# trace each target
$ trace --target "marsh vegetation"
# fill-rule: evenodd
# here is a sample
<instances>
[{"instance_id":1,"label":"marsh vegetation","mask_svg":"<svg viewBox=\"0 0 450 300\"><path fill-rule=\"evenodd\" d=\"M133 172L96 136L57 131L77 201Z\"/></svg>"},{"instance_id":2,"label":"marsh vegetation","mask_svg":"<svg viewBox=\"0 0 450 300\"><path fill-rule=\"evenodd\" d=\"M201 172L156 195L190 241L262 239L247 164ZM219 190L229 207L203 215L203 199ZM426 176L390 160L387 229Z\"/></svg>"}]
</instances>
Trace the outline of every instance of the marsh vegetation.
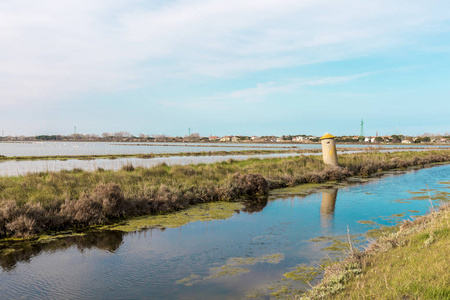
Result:
<instances>
[{"instance_id":1,"label":"marsh vegetation","mask_svg":"<svg viewBox=\"0 0 450 300\"><path fill-rule=\"evenodd\" d=\"M100 169L94 172L86 172L79 169L57 172L46 172L15 177L0 177L0 237L24 237L36 235L44 232L111 223L125 218L142 215L161 214L184 209L194 204L218 201L237 201L267 194L270 189L293 186L306 183L318 183L330 180L339 180L353 175L368 176L374 173L398 168L450 161L450 151L427 151L422 152L370 153L349 154L340 156L341 167L328 167L323 164L321 157L311 156L265 159L251 159L243 161L230 160L226 162L181 166L170 166L162 164L152 168L137 168L129 165L118 171L109 171Z\"/></svg>"}]
</instances>

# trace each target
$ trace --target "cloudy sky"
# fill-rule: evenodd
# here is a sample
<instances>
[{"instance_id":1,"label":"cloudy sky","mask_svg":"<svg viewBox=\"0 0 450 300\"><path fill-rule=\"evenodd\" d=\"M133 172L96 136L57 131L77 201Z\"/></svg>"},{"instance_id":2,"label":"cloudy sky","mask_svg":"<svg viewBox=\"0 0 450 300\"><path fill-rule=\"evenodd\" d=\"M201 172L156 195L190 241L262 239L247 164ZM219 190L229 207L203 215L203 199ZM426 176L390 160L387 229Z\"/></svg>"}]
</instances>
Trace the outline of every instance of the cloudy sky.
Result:
<instances>
[{"instance_id":1,"label":"cloudy sky","mask_svg":"<svg viewBox=\"0 0 450 300\"><path fill-rule=\"evenodd\" d=\"M0 129L6 135L71 134L76 126L79 133L95 133L125 131L133 133L183 135L188 134L188 128L203 135L241 134L246 135L321 134L327 131L337 135L359 134L361 118L365 123L365 135L394 134L398 130L402 134L442 133L450 131L450 1L380 0L221 0L163 0L0 0Z\"/></svg>"}]
</instances>

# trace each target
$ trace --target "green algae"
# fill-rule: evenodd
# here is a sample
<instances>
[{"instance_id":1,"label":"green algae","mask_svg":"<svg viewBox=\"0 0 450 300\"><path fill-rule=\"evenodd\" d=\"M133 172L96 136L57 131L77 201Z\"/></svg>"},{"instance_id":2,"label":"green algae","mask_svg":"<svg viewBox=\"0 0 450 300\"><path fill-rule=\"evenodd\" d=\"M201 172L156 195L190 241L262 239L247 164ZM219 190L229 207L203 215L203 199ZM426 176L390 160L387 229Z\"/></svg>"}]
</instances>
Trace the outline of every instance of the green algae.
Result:
<instances>
[{"instance_id":1,"label":"green algae","mask_svg":"<svg viewBox=\"0 0 450 300\"><path fill-rule=\"evenodd\" d=\"M295 186L277 189L272 190L269 194L279 196L286 195L292 195L307 194L321 187L322 187L336 183L337 182L328 182L326 183L308 183Z\"/></svg>"},{"instance_id":2,"label":"green algae","mask_svg":"<svg viewBox=\"0 0 450 300\"><path fill-rule=\"evenodd\" d=\"M317 237L307 240L310 242L327 242L332 240L333 238L334 237L326 236L319 236L321 237Z\"/></svg>"},{"instance_id":3,"label":"green algae","mask_svg":"<svg viewBox=\"0 0 450 300\"><path fill-rule=\"evenodd\" d=\"M207 221L228 219L245 206L241 203L235 202L213 202L211 203L207 203L195 205L185 210L163 215L155 215L138 217L127 220L119 224L103 226L102 229L117 230L127 232L135 231L150 228L174 228L182 226L194 221Z\"/></svg>"},{"instance_id":4,"label":"green algae","mask_svg":"<svg viewBox=\"0 0 450 300\"><path fill-rule=\"evenodd\" d=\"M450 185L450 181L440 181L442 182L438 182L438 184L449 185Z\"/></svg>"},{"instance_id":5,"label":"green algae","mask_svg":"<svg viewBox=\"0 0 450 300\"><path fill-rule=\"evenodd\" d=\"M344 252L350 250L350 247L349 242L341 239L334 239L331 245L328 246L321 249L323 251L342 252Z\"/></svg>"},{"instance_id":6,"label":"green algae","mask_svg":"<svg viewBox=\"0 0 450 300\"><path fill-rule=\"evenodd\" d=\"M405 203L403 204L407 203L410 203L410 201L402 199L396 199L398 200L394 200L394 202L399 203Z\"/></svg>"},{"instance_id":7,"label":"green algae","mask_svg":"<svg viewBox=\"0 0 450 300\"><path fill-rule=\"evenodd\" d=\"M296 299L296 295L304 293L314 281L318 280L323 273L326 267L336 262L338 258L333 259L331 258L325 258L317 262L310 265L301 264L295 267L288 272L284 273L280 281L273 282L247 295L247 298L261 298L265 299L269 296L279 299Z\"/></svg>"},{"instance_id":8,"label":"green algae","mask_svg":"<svg viewBox=\"0 0 450 300\"><path fill-rule=\"evenodd\" d=\"M277 264L280 262L284 259L284 255L282 254L276 253L278 254L264 255L266 256L256 257L240 257L230 258L228 261L227 265L233 265L231 266L242 265L254 265L258 263L264 263Z\"/></svg>"},{"instance_id":9,"label":"green algae","mask_svg":"<svg viewBox=\"0 0 450 300\"><path fill-rule=\"evenodd\" d=\"M438 200L442 202L445 202L450 201L450 192L435 190L436 189L425 190L427 189L423 189L415 193L413 193L417 195L407 200ZM429 194L429 190L430 191L434 193L433 194Z\"/></svg>"},{"instance_id":10,"label":"green algae","mask_svg":"<svg viewBox=\"0 0 450 300\"><path fill-rule=\"evenodd\" d=\"M382 226L379 228L372 229L366 232L366 237L371 238L378 238L387 236L392 233L396 233L394 232L398 231L398 226Z\"/></svg>"},{"instance_id":11,"label":"green algae","mask_svg":"<svg viewBox=\"0 0 450 300\"><path fill-rule=\"evenodd\" d=\"M295 290L291 288L291 287L287 285L288 286L284 285L286 286L281 286L275 291L269 294L272 296L273 296L278 299L281 298L286 298L286 296L287 296L303 292L302 290Z\"/></svg>"},{"instance_id":12,"label":"green algae","mask_svg":"<svg viewBox=\"0 0 450 300\"><path fill-rule=\"evenodd\" d=\"M37 237L19 238L7 238L0 240L0 256L9 255L18 252L24 251L24 249L27 249L36 245L49 243L60 240L70 237L74 237L83 236L87 233L83 232L78 232L68 230L70 231L65 231L43 234Z\"/></svg>"},{"instance_id":13,"label":"green algae","mask_svg":"<svg viewBox=\"0 0 450 300\"><path fill-rule=\"evenodd\" d=\"M377 223L371 220L360 220L358 221L357 222L357 223L367 225L376 225Z\"/></svg>"},{"instance_id":14,"label":"green algae","mask_svg":"<svg viewBox=\"0 0 450 300\"><path fill-rule=\"evenodd\" d=\"M303 265L295 268L293 271L283 274L284 277L295 281L299 281L303 283L307 283L313 280L314 279L321 273L319 269L312 266L307 266Z\"/></svg>"},{"instance_id":15,"label":"green algae","mask_svg":"<svg viewBox=\"0 0 450 300\"><path fill-rule=\"evenodd\" d=\"M201 282L207 280L216 279L224 277L230 277L239 275L251 272L251 269L247 268L243 268L242 266L249 266L254 265L260 263L264 263L277 264L284 259L284 255L280 253L265 255L257 257L233 257L228 259L226 264L218 267L213 267L209 269L210 276L201 277L200 275L192 274L185 278L176 281L176 284L182 284L186 286L190 286Z\"/></svg>"},{"instance_id":16,"label":"green algae","mask_svg":"<svg viewBox=\"0 0 450 300\"><path fill-rule=\"evenodd\" d=\"M391 217L400 218L405 216L405 214L403 213L399 213L401 214L392 214Z\"/></svg>"},{"instance_id":17,"label":"green algae","mask_svg":"<svg viewBox=\"0 0 450 300\"><path fill-rule=\"evenodd\" d=\"M425 194L428 192L425 190L421 190L419 191L406 191L407 193L414 194Z\"/></svg>"},{"instance_id":18,"label":"green algae","mask_svg":"<svg viewBox=\"0 0 450 300\"><path fill-rule=\"evenodd\" d=\"M323 236L310 239L309 242L326 242L330 244L320 250L323 251L343 253L349 250L350 250L350 246L348 242L348 235L342 235L338 236ZM361 240L362 235L360 234L351 234L350 237L352 244L353 245L357 245L363 242L362 238Z\"/></svg>"},{"instance_id":19,"label":"green algae","mask_svg":"<svg viewBox=\"0 0 450 300\"><path fill-rule=\"evenodd\" d=\"M238 275L251 272L250 271L250 269L247 269L233 266L229 265L223 265L225 266L211 268L210 270L213 274L204 278L205 280L223 277Z\"/></svg>"},{"instance_id":20,"label":"green algae","mask_svg":"<svg viewBox=\"0 0 450 300\"><path fill-rule=\"evenodd\" d=\"M176 284L181 284L187 286L191 286L199 282L200 282L201 276L193 274L191 274L191 275L187 277L180 280L176 281Z\"/></svg>"},{"instance_id":21,"label":"green algae","mask_svg":"<svg viewBox=\"0 0 450 300\"><path fill-rule=\"evenodd\" d=\"M209 270L214 274L203 279L219 278L218 277L237 275L250 272L250 270L238 267L238 266L249 265L254 265L260 263L264 263L277 264L284 259L284 255L280 253L273 254L265 255L257 257L237 257L229 258L226 264L219 267L214 267Z\"/></svg>"},{"instance_id":22,"label":"green algae","mask_svg":"<svg viewBox=\"0 0 450 300\"><path fill-rule=\"evenodd\" d=\"M84 232L77 232L69 231L65 231L63 232L58 232L58 234L51 235L51 234L42 235L35 241L42 243L49 242L64 238L71 237L80 236L84 236L87 234Z\"/></svg>"}]
</instances>

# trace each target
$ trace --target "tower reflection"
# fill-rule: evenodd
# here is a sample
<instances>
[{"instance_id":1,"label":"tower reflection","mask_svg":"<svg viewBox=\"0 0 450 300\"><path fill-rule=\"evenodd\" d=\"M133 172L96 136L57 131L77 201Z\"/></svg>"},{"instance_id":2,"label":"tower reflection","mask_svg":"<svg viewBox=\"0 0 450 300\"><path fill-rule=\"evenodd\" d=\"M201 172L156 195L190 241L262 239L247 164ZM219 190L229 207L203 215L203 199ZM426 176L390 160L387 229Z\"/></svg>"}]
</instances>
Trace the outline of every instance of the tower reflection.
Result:
<instances>
[{"instance_id":1,"label":"tower reflection","mask_svg":"<svg viewBox=\"0 0 450 300\"><path fill-rule=\"evenodd\" d=\"M338 189L336 188L331 188L333 189L329 189L323 190L322 194L322 198L320 211L321 219L321 227L325 229L331 227L333 224L334 214L337 195Z\"/></svg>"}]
</instances>

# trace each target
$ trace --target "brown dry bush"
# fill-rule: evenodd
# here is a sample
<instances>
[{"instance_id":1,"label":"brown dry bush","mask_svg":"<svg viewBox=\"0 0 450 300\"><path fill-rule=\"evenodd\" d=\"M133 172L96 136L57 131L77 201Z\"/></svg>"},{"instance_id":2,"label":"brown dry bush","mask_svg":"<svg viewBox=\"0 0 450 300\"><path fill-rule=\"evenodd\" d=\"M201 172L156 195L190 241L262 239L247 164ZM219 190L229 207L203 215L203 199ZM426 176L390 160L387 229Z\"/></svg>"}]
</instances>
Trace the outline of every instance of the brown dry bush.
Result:
<instances>
[{"instance_id":1,"label":"brown dry bush","mask_svg":"<svg viewBox=\"0 0 450 300\"><path fill-rule=\"evenodd\" d=\"M313 173L307 174L305 175L305 179L307 183L319 183L324 181L324 179L323 174L315 172Z\"/></svg>"},{"instance_id":2,"label":"brown dry bush","mask_svg":"<svg viewBox=\"0 0 450 300\"><path fill-rule=\"evenodd\" d=\"M51 215L43 209L39 203L27 203L20 208L14 201L9 200L2 203L0 207L0 236L16 236L23 237L38 234L51 225Z\"/></svg>"},{"instance_id":3,"label":"brown dry bush","mask_svg":"<svg viewBox=\"0 0 450 300\"><path fill-rule=\"evenodd\" d=\"M18 212L18 208L15 201L13 200L4 200L0 202L0 236L3 236L7 234L7 229L6 225L13 220L17 216Z\"/></svg>"},{"instance_id":4,"label":"brown dry bush","mask_svg":"<svg viewBox=\"0 0 450 300\"><path fill-rule=\"evenodd\" d=\"M61 210L61 214L65 216L70 220L72 225L77 226L84 226L89 225L100 224L106 221L106 218L103 212L103 208L101 203L93 200L90 196L85 194L80 199L67 201L62 206Z\"/></svg>"},{"instance_id":5,"label":"brown dry bush","mask_svg":"<svg viewBox=\"0 0 450 300\"><path fill-rule=\"evenodd\" d=\"M127 205L122 191L117 184L110 183L108 184L101 184L96 187L90 197L91 197L94 202L101 203L102 207L102 211L106 218L115 218L124 216L128 213L129 215L134 213L134 208Z\"/></svg>"},{"instance_id":6,"label":"brown dry bush","mask_svg":"<svg viewBox=\"0 0 450 300\"><path fill-rule=\"evenodd\" d=\"M18 217L14 218L15 219L7 224L6 225L6 229L7 233L9 233L18 237L26 237L32 235L37 234L40 232L39 227L37 225L35 220L24 215L19 215Z\"/></svg>"},{"instance_id":7,"label":"brown dry bush","mask_svg":"<svg viewBox=\"0 0 450 300\"><path fill-rule=\"evenodd\" d=\"M135 170L134 166L130 163L127 164L122 166L121 170L129 172L131 172Z\"/></svg>"},{"instance_id":8,"label":"brown dry bush","mask_svg":"<svg viewBox=\"0 0 450 300\"><path fill-rule=\"evenodd\" d=\"M183 194L178 191L174 191L169 187L162 185L158 190L153 199L151 199L151 209L154 213L158 212L164 213L182 209L188 207L189 203L183 196Z\"/></svg>"},{"instance_id":9,"label":"brown dry bush","mask_svg":"<svg viewBox=\"0 0 450 300\"><path fill-rule=\"evenodd\" d=\"M269 186L267 180L260 174L243 174L237 173L232 176L232 180L231 187L234 193L237 197L242 196L249 196L263 194L267 194L269 190Z\"/></svg>"},{"instance_id":10,"label":"brown dry bush","mask_svg":"<svg viewBox=\"0 0 450 300\"><path fill-rule=\"evenodd\" d=\"M326 167L322 173L323 173L326 180L341 180L352 175L352 174L348 168L343 168L339 167L329 166L330 167Z\"/></svg>"}]
</instances>

